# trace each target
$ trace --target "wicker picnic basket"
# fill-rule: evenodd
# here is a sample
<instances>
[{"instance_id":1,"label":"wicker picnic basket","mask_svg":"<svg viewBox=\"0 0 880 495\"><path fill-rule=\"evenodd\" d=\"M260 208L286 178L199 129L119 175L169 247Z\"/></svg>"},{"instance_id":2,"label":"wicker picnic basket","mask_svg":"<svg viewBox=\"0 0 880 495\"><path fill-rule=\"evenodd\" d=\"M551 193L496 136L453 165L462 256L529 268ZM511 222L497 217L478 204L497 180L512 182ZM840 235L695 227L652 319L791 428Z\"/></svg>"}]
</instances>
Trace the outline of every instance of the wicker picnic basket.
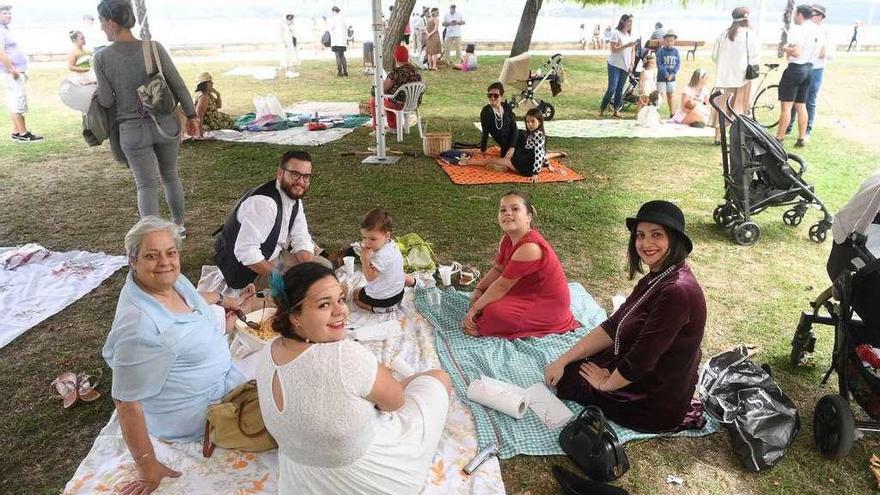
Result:
<instances>
[{"instance_id":1,"label":"wicker picnic basket","mask_svg":"<svg viewBox=\"0 0 880 495\"><path fill-rule=\"evenodd\" d=\"M427 125L425 125L425 130L423 133L423 151L426 156L434 157L438 157L441 152L448 150L452 148L452 135L450 131L442 132L427 132Z\"/></svg>"},{"instance_id":2,"label":"wicker picnic basket","mask_svg":"<svg viewBox=\"0 0 880 495\"><path fill-rule=\"evenodd\" d=\"M369 101L360 101L358 105L359 109L359 113L362 115L371 115L371 110L372 108Z\"/></svg>"}]
</instances>

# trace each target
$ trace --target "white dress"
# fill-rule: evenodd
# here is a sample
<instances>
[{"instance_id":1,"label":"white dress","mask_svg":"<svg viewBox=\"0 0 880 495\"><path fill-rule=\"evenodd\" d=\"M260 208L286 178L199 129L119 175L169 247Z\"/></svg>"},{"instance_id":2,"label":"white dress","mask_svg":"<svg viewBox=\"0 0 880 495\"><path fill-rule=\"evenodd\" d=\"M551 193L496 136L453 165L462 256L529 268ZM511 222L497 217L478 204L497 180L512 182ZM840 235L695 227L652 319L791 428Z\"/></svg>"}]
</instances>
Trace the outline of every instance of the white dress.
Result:
<instances>
[{"instance_id":1,"label":"white dress","mask_svg":"<svg viewBox=\"0 0 880 495\"><path fill-rule=\"evenodd\" d=\"M257 382L261 411L267 428L279 444L279 494L418 494L425 484L430 464L444 427L449 398L444 386L434 378L423 376L412 381L405 390L405 406L392 413L381 413L366 398L375 382L378 364L373 354L356 342L344 340L330 343L314 344L293 360L279 367L270 356L274 341L263 348L257 373ZM272 393L272 378L278 372L283 398L283 409L279 411Z\"/></svg>"}]
</instances>

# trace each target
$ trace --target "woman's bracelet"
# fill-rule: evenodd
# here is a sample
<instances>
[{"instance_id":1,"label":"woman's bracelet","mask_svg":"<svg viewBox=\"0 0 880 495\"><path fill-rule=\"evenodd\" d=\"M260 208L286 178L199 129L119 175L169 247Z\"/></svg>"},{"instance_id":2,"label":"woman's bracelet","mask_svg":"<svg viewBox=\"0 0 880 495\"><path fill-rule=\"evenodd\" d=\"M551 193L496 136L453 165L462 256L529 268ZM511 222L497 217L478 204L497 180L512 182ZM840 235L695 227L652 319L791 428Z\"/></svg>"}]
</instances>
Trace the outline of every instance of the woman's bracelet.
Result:
<instances>
[{"instance_id":1,"label":"woman's bracelet","mask_svg":"<svg viewBox=\"0 0 880 495\"><path fill-rule=\"evenodd\" d=\"M135 463L136 465L140 465L144 460L151 456L154 456L154 452L150 451L149 451L135 458Z\"/></svg>"}]
</instances>

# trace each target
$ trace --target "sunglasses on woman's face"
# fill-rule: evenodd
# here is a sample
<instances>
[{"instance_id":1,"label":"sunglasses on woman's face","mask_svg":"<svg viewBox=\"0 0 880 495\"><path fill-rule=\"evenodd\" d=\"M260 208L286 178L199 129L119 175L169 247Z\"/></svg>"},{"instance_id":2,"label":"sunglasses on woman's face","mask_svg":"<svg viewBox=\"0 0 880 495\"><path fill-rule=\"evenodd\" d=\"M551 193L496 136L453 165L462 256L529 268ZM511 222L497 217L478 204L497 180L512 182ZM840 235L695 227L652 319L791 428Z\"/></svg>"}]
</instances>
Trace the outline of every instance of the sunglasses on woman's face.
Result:
<instances>
[{"instance_id":1,"label":"sunglasses on woman's face","mask_svg":"<svg viewBox=\"0 0 880 495\"><path fill-rule=\"evenodd\" d=\"M494 99L494 98L498 98L500 97L500 93L490 93L492 92L486 94L487 98Z\"/></svg>"}]
</instances>

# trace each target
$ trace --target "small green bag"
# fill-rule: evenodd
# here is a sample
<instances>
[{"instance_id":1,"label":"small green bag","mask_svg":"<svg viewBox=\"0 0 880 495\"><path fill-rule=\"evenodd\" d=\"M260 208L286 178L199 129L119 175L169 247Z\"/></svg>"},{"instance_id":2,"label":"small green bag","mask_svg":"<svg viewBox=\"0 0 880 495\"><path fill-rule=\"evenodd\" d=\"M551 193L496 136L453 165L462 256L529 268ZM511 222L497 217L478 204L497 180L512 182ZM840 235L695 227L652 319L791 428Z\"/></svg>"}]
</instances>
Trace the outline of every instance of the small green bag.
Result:
<instances>
[{"instance_id":1,"label":"small green bag","mask_svg":"<svg viewBox=\"0 0 880 495\"><path fill-rule=\"evenodd\" d=\"M436 268L436 264L434 260L434 254L430 244L414 232L406 235L396 238L395 241L403 256L404 260L404 268L407 273L418 271L429 271L433 272Z\"/></svg>"}]
</instances>

